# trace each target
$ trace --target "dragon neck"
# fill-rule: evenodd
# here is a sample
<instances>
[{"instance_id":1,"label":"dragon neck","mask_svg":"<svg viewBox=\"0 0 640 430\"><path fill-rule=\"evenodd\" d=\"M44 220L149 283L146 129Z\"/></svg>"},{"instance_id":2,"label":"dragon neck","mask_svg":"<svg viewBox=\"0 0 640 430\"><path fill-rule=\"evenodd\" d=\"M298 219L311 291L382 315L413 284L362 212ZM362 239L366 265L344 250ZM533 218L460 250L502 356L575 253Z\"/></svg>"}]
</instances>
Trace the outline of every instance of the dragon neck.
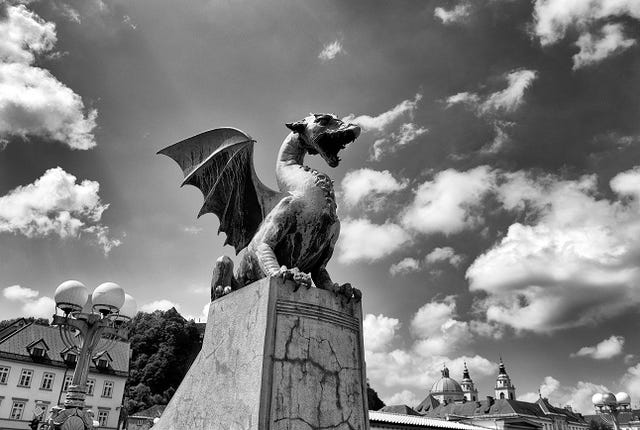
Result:
<instances>
[{"instance_id":1,"label":"dragon neck","mask_svg":"<svg viewBox=\"0 0 640 430\"><path fill-rule=\"evenodd\" d=\"M279 188L283 192L288 192L294 195L304 195L310 198L321 198L327 202L335 203L335 196L331 179L325 174L302 164L307 152L300 138L297 134L291 133L284 140L279 152L276 170L276 177Z\"/></svg>"}]
</instances>

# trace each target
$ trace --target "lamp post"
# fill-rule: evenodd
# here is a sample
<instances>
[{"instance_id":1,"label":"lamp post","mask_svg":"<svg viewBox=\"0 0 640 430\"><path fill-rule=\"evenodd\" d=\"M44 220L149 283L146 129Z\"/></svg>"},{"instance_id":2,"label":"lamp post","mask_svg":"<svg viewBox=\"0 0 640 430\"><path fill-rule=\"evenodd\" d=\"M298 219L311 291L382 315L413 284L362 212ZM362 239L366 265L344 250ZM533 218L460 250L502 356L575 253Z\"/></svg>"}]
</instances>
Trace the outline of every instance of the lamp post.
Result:
<instances>
[{"instance_id":1,"label":"lamp post","mask_svg":"<svg viewBox=\"0 0 640 430\"><path fill-rule=\"evenodd\" d=\"M606 393L597 393L592 396L592 403L593 403L597 413L602 419L606 423L613 426L614 430L619 430L619 416L621 413L630 411L630 397L626 392L621 392L615 395L612 393L608 392Z\"/></svg>"},{"instance_id":2,"label":"lamp post","mask_svg":"<svg viewBox=\"0 0 640 430\"><path fill-rule=\"evenodd\" d=\"M56 313L53 317L52 325L59 327L60 335L66 347L77 352L77 361L72 380L69 386L63 403L64 407L53 419L54 428L68 430L89 430L93 428L93 417L85 408L87 378L91 360L112 348L118 340L126 340L128 336L128 323L135 315L137 308L135 300L118 285L111 282L100 284L91 295L83 284L73 279L59 285L55 292ZM62 311L62 315L58 315L58 309Z\"/></svg>"}]
</instances>

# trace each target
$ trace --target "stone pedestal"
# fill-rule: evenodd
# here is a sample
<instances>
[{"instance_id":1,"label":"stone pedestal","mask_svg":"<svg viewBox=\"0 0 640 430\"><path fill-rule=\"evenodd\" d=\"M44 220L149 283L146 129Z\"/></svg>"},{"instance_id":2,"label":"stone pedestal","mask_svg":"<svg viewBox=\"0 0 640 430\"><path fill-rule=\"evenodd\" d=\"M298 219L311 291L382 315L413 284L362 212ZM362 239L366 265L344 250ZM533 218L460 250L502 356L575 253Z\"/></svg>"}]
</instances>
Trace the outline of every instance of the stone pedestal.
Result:
<instances>
[{"instance_id":1,"label":"stone pedestal","mask_svg":"<svg viewBox=\"0 0 640 430\"><path fill-rule=\"evenodd\" d=\"M368 430L365 366L362 338L362 313L360 303L354 303L325 290L301 288L294 293L292 283L274 279L263 279L211 303L202 349L154 430L206 430L210 429L233 430L309 430L313 429Z\"/></svg>"}]
</instances>

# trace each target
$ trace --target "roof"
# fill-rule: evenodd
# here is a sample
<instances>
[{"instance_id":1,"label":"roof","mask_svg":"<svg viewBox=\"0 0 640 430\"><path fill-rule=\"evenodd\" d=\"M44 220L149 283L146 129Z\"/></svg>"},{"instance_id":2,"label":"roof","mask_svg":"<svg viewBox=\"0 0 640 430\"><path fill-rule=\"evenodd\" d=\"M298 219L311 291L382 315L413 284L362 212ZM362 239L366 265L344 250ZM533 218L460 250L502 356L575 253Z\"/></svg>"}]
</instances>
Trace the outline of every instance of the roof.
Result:
<instances>
[{"instance_id":1,"label":"roof","mask_svg":"<svg viewBox=\"0 0 640 430\"><path fill-rule=\"evenodd\" d=\"M480 401L471 401L460 403L449 403L444 405L440 405L432 409L423 411L418 408L419 411L430 417L446 419L449 416L476 417L490 415L495 416L524 415L540 417L546 417L547 415L538 402L534 403L507 399L487 399ZM566 409L554 407L550 405L546 402L549 412L555 414L564 415L568 421L585 424L584 420L580 415Z\"/></svg>"},{"instance_id":2,"label":"roof","mask_svg":"<svg viewBox=\"0 0 640 430\"><path fill-rule=\"evenodd\" d=\"M399 414L410 415L421 416L421 414L407 405L402 404L400 405L387 405L380 409L381 412L386 412Z\"/></svg>"},{"instance_id":3,"label":"roof","mask_svg":"<svg viewBox=\"0 0 640 430\"><path fill-rule=\"evenodd\" d=\"M459 430L486 430L485 428L451 421L421 416L408 415L378 411L369 411L369 421L396 424L400 424L433 428Z\"/></svg>"},{"instance_id":4,"label":"roof","mask_svg":"<svg viewBox=\"0 0 640 430\"><path fill-rule=\"evenodd\" d=\"M445 393L456 393L463 394L463 391L459 383L453 379L449 377L443 377L435 383L432 387L431 392L432 394Z\"/></svg>"},{"instance_id":5,"label":"roof","mask_svg":"<svg viewBox=\"0 0 640 430\"><path fill-rule=\"evenodd\" d=\"M60 354L67 348L60 337L59 330L57 327L39 325L34 323L30 323L0 340L0 357L21 361L47 363L58 366L66 366ZM115 373L128 374L129 368L130 346L128 342L117 341L109 352L109 354L112 359L111 368ZM47 358L34 360L27 350L27 346L42 339L49 348L47 354ZM95 369L94 363L91 363L91 368Z\"/></svg>"},{"instance_id":6,"label":"roof","mask_svg":"<svg viewBox=\"0 0 640 430\"><path fill-rule=\"evenodd\" d=\"M432 394L428 394L426 398L416 407L414 409L420 413L423 414L434 409L440 405L440 403Z\"/></svg>"}]
</instances>

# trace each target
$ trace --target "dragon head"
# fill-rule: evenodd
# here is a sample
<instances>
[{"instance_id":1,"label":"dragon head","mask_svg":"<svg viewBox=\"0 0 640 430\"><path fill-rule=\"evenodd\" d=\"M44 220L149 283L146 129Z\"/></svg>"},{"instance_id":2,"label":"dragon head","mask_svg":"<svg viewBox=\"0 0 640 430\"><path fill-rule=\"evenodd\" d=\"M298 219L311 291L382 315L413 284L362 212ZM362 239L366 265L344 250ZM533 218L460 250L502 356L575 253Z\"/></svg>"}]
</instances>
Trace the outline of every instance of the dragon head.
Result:
<instances>
[{"instance_id":1,"label":"dragon head","mask_svg":"<svg viewBox=\"0 0 640 430\"><path fill-rule=\"evenodd\" d=\"M305 148L309 154L320 154L330 167L337 167L340 161L338 153L357 138L361 131L360 127L354 124L345 123L334 115L330 114L312 114L301 120L293 123L286 123L286 126L293 132L298 134Z\"/></svg>"}]
</instances>

